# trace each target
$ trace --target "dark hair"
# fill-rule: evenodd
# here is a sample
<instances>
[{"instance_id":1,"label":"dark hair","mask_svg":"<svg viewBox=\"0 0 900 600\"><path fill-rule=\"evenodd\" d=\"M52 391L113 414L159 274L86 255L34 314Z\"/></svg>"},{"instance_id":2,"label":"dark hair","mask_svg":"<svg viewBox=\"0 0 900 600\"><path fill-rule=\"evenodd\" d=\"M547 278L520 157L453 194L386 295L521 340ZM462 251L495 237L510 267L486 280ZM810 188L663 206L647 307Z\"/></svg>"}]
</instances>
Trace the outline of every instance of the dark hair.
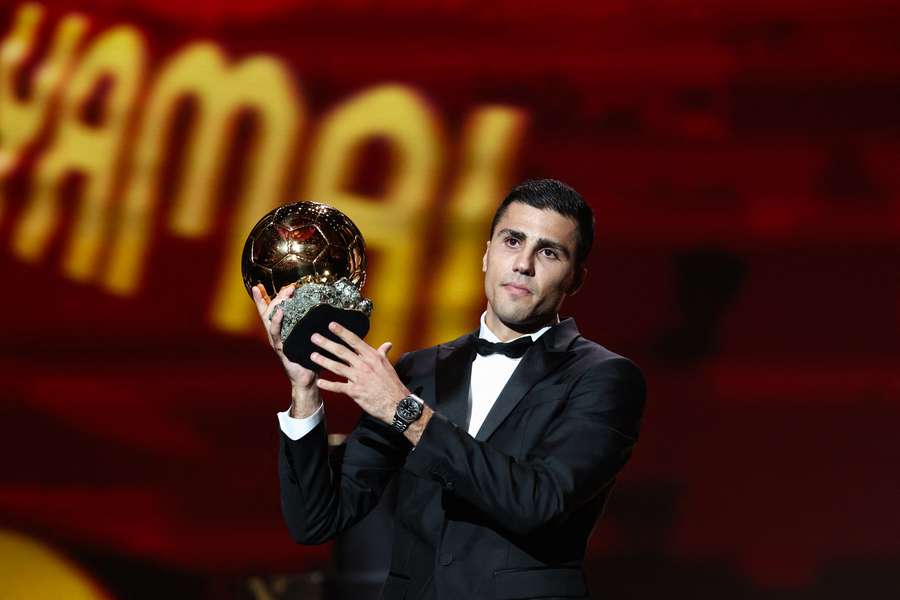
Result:
<instances>
[{"instance_id":1,"label":"dark hair","mask_svg":"<svg viewBox=\"0 0 900 600\"><path fill-rule=\"evenodd\" d=\"M496 226L510 204L514 202L520 202L535 208L552 210L576 221L577 225L576 256L576 265L581 265L586 259L592 246L594 237L594 218L593 211L580 194L567 184L554 179L538 179L524 181L512 189L497 208L491 226L490 234L492 238Z\"/></svg>"}]
</instances>

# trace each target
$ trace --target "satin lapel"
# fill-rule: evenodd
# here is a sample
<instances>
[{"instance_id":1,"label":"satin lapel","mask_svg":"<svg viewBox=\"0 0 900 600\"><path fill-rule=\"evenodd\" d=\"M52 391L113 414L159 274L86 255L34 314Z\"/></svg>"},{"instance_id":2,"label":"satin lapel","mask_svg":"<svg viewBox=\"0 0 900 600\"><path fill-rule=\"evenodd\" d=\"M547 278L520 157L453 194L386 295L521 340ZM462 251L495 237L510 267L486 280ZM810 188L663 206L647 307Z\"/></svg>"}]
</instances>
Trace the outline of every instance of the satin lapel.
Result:
<instances>
[{"instance_id":1,"label":"satin lapel","mask_svg":"<svg viewBox=\"0 0 900 600\"><path fill-rule=\"evenodd\" d=\"M472 362L473 358L475 333L471 333L448 344L443 345L438 349L436 363L436 378L435 382L436 390L436 410L460 427L466 430L468 419L468 400Z\"/></svg>"},{"instance_id":2,"label":"satin lapel","mask_svg":"<svg viewBox=\"0 0 900 600\"><path fill-rule=\"evenodd\" d=\"M486 441L503 422L532 387L556 369L567 358L567 350L574 338L579 335L573 319L569 318L562 321L542 335L538 340L525 354L489 412L476 436L477 440Z\"/></svg>"}]
</instances>

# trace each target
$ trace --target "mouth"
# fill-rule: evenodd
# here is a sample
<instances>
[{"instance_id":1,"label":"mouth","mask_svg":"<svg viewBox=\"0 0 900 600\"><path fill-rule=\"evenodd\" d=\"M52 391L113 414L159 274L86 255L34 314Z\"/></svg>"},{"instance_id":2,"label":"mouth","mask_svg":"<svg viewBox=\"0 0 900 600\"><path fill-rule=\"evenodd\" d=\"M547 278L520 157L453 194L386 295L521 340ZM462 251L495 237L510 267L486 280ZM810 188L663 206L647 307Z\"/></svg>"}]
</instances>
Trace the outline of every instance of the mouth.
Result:
<instances>
[{"instance_id":1,"label":"mouth","mask_svg":"<svg viewBox=\"0 0 900 600\"><path fill-rule=\"evenodd\" d=\"M513 295L518 296L522 296L531 294L532 292L529 288L510 283L506 284L503 284L502 287L509 291Z\"/></svg>"}]
</instances>

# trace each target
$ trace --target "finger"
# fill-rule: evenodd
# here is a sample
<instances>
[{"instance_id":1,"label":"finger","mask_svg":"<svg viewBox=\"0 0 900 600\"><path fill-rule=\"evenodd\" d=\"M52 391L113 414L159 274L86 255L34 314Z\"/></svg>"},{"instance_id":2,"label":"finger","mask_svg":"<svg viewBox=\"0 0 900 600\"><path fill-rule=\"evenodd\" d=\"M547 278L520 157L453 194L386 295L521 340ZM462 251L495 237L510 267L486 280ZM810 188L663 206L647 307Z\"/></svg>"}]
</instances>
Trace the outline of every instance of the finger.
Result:
<instances>
[{"instance_id":1,"label":"finger","mask_svg":"<svg viewBox=\"0 0 900 600\"><path fill-rule=\"evenodd\" d=\"M283 342L281 338L281 327L284 315L283 311L280 307L276 307L275 312L269 324L269 333L272 339L273 346L277 351L281 351L283 347Z\"/></svg>"},{"instance_id":2,"label":"finger","mask_svg":"<svg viewBox=\"0 0 900 600\"><path fill-rule=\"evenodd\" d=\"M349 345L352 350L359 354L374 352L374 349L366 343L354 333L348 329L335 322L329 322L329 329Z\"/></svg>"},{"instance_id":3,"label":"finger","mask_svg":"<svg viewBox=\"0 0 900 600\"><path fill-rule=\"evenodd\" d=\"M263 284L259 283L252 287L253 295L255 300L257 299L261 300L264 305L267 305L271 300Z\"/></svg>"},{"instance_id":4,"label":"finger","mask_svg":"<svg viewBox=\"0 0 900 600\"><path fill-rule=\"evenodd\" d=\"M261 296L262 296L264 300L267 305L271 302L271 299L264 285L262 284L257 284L259 288Z\"/></svg>"},{"instance_id":5,"label":"finger","mask_svg":"<svg viewBox=\"0 0 900 600\"><path fill-rule=\"evenodd\" d=\"M266 293L260 284L251 288L252 297L261 318L264 317L269 297L261 295Z\"/></svg>"},{"instance_id":6,"label":"finger","mask_svg":"<svg viewBox=\"0 0 900 600\"><path fill-rule=\"evenodd\" d=\"M270 344L274 347L274 342L272 338L271 327L271 322L268 317L266 302L268 301L268 297L261 284L258 286L254 286L252 289L253 298L259 314L260 319L266 332L266 335Z\"/></svg>"},{"instance_id":7,"label":"finger","mask_svg":"<svg viewBox=\"0 0 900 600\"><path fill-rule=\"evenodd\" d=\"M268 303L266 318L270 319L276 307L287 298L292 295L295 287L293 284L287 286L283 286L272 300Z\"/></svg>"},{"instance_id":8,"label":"finger","mask_svg":"<svg viewBox=\"0 0 900 600\"><path fill-rule=\"evenodd\" d=\"M350 367L343 363L335 360L330 359L317 352L314 352L309 356L312 361L333 373L349 380L354 370Z\"/></svg>"},{"instance_id":9,"label":"finger","mask_svg":"<svg viewBox=\"0 0 900 600\"><path fill-rule=\"evenodd\" d=\"M328 391L346 394L349 384L341 382L337 382L324 379L320 377L316 381L316 385L321 389Z\"/></svg>"},{"instance_id":10,"label":"finger","mask_svg":"<svg viewBox=\"0 0 900 600\"><path fill-rule=\"evenodd\" d=\"M317 333L312 335L310 339L318 346L329 352L342 360L349 365L356 365L359 359L358 355L344 345L334 341L320 334Z\"/></svg>"},{"instance_id":11,"label":"finger","mask_svg":"<svg viewBox=\"0 0 900 600\"><path fill-rule=\"evenodd\" d=\"M389 353L393 346L391 342L384 342L378 349L378 353L382 355L383 357L387 358L388 353Z\"/></svg>"},{"instance_id":12,"label":"finger","mask_svg":"<svg viewBox=\"0 0 900 600\"><path fill-rule=\"evenodd\" d=\"M283 301L292 295L296 287L293 283L286 286L283 286L272 300L270 304L277 304Z\"/></svg>"}]
</instances>

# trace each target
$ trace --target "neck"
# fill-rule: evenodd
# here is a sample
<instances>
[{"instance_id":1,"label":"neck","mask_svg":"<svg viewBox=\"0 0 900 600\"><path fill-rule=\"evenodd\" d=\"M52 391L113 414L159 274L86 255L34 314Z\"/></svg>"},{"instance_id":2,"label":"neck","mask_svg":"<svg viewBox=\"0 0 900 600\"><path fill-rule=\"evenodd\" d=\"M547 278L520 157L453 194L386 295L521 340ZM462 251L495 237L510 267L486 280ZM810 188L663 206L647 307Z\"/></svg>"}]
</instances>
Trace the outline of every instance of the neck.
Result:
<instances>
[{"instance_id":1,"label":"neck","mask_svg":"<svg viewBox=\"0 0 900 600\"><path fill-rule=\"evenodd\" d=\"M497 338L504 342L508 341L521 336L533 333L547 326L553 325L559 322L558 314L555 314L551 317L538 320L519 323L505 322L496 315L488 304L485 317L485 323Z\"/></svg>"}]
</instances>

